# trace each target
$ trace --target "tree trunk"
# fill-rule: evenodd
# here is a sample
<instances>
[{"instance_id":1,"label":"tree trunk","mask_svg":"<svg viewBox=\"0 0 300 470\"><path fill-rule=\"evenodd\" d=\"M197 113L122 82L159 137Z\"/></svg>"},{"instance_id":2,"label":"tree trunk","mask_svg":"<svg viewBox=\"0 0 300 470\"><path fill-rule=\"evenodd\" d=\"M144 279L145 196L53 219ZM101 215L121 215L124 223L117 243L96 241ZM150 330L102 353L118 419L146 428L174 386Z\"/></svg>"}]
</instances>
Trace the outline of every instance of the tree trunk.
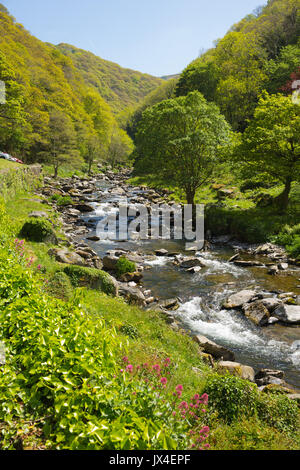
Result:
<instances>
[{"instance_id":1,"label":"tree trunk","mask_svg":"<svg viewBox=\"0 0 300 470\"><path fill-rule=\"evenodd\" d=\"M56 179L58 175L58 165L54 165L54 178Z\"/></svg>"},{"instance_id":2,"label":"tree trunk","mask_svg":"<svg viewBox=\"0 0 300 470\"><path fill-rule=\"evenodd\" d=\"M187 204L190 204L194 206L195 190L191 189L187 189L189 190L186 190L186 194Z\"/></svg>"},{"instance_id":3,"label":"tree trunk","mask_svg":"<svg viewBox=\"0 0 300 470\"><path fill-rule=\"evenodd\" d=\"M283 191L280 195L275 198L275 204L284 212L286 212L288 206L289 200L289 196L291 188L292 178L291 176L287 176L285 184L285 187Z\"/></svg>"}]
</instances>

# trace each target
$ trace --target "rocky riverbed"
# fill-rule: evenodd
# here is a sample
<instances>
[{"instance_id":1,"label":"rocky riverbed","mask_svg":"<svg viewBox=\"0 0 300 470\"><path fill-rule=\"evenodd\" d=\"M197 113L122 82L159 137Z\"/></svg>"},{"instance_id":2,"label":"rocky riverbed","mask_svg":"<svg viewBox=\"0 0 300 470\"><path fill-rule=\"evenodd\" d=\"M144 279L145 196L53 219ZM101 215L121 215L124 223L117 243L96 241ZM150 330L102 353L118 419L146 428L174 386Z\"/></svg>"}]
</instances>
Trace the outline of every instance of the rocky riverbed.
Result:
<instances>
[{"instance_id":1,"label":"rocky riverbed","mask_svg":"<svg viewBox=\"0 0 300 470\"><path fill-rule=\"evenodd\" d=\"M54 199L50 202L60 214L60 221L67 240L52 252L58 262L106 270L112 277L116 285L116 292L130 302L138 304L146 311L150 309L159 309L173 329L185 331L192 335L199 345L204 358L213 366L236 373L256 383L261 388L278 384L287 389L300 389L300 263L288 257L284 249L268 243L258 246L242 244L228 236L214 237L209 233L203 250L187 252L182 241L174 240L141 240L138 232L132 240L100 240L96 228L98 222L111 213L118 212L119 197L127 197L130 205L142 204L150 208L151 204L175 204L169 191L157 191L143 187L133 187L127 184L129 170L123 170L117 174L111 171L83 179L76 177L55 180L45 177L44 186L39 192L41 198L55 195L71 198L72 204L60 207ZM124 274L118 279L115 272L117 261L122 255L136 264L136 272Z\"/></svg>"}]
</instances>

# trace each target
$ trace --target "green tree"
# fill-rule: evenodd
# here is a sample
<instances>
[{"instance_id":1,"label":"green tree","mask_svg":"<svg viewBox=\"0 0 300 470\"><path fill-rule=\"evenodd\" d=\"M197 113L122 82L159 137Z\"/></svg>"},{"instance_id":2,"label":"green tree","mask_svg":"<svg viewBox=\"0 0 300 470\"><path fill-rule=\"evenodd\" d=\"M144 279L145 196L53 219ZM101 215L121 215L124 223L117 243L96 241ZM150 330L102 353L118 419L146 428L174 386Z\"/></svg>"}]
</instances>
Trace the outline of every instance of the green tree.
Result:
<instances>
[{"instance_id":1,"label":"green tree","mask_svg":"<svg viewBox=\"0 0 300 470\"><path fill-rule=\"evenodd\" d=\"M126 132L116 126L115 127L111 135L110 141L108 147L106 156L106 160L114 169L117 165L124 164L128 161L128 158L133 151L134 147L133 143L130 137L126 133Z\"/></svg>"},{"instance_id":2,"label":"green tree","mask_svg":"<svg viewBox=\"0 0 300 470\"><path fill-rule=\"evenodd\" d=\"M265 92L260 99L252 120L242 136L241 144L236 147L234 154L239 161L241 161L245 169L245 176L248 176L259 173L268 175L277 180L279 179L284 185L284 190L275 201L279 208L285 211L287 209L292 181L300 181L300 106L292 102L291 97L286 97L280 94L270 95Z\"/></svg>"},{"instance_id":3,"label":"green tree","mask_svg":"<svg viewBox=\"0 0 300 470\"><path fill-rule=\"evenodd\" d=\"M201 57L190 64L182 73L176 87L176 96L181 96L185 95L194 90L200 91L209 102L214 100L219 77L218 76L218 72L216 66L212 60L208 61L203 57Z\"/></svg>"},{"instance_id":4,"label":"green tree","mask_svg":"<svg viewBox=\"0 0 300 470\"><path fill-rule=\"evenodd\" d=\"M77 148L76 135L73 124L70 118L62 112L58 110L54 110L50 113L49 124L49 132L47 148L45 154L46 154L46 158L53 166L55 179L58 175L58 170L61 165L66 163L73 164L80 160L80 154Z\"/></svg>"},{"instance_id":5,"label":"green tree","mask_svg":"<svg viewBox=\"0 0 300 470\"><path fill-rule=\"evenodd\" d=\"M26 114L24 111L24 104L23 87L16 80L16 76L13 68L7 60L5 55L0 51L0 80L2 83L2 99L0 105L0 139L1 149L13 153L19 150L23 150L26 145L27 145L26 132L30 132L30 125L27 124L26 119Z\"/></svg>"},{"instance_id":6,"label":"green tree","mask_svg":"<svg viewBox=\"0 0 300 470\"><path fill-rule=\"evenodd\" d=\"M95 161L96 160L100 158L101 154L101 143L99 137L96 135L90 135L87 140L86 143L85 148L84 159L86 162L88 166L88 173L90 176L91 172L92 166Z\"/></svg>"},{"instance_id":7,"label":"green tree","mask_svg":"<svg viewBox=\"0 0 300 470\"><path fill-rule=\"evenodd\" d=\"M183 97L164 101L146 110L139 125L136 139L137 153L136 167L138 172L147 172L152 173L167 180L171 179L174 184L185 191L188 204L194 204L196 190L210 179L218 162L218 152L222 146L229 142L229 136L230 128L224 117L220 113L218 107L213 103L208 103L200 92L194 91Z\"/></svg>"}]
</instances>

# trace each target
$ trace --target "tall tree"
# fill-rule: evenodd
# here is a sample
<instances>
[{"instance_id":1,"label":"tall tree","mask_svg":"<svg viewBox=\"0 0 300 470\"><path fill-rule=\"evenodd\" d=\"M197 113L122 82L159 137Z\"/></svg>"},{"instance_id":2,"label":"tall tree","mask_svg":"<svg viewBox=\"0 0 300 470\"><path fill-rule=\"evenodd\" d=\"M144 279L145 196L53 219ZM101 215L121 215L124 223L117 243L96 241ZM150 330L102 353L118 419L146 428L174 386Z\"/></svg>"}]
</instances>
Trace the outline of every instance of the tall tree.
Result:
<instances>
[{"instance_id":1,"label":"tall tree","mask_svg":"<svg viewBox=\"0 0 300 470\"><path fill-rule=\"evenodd\" d=\"M284 190L276 200L278 207L284 211L287 209L292 181L300 181L300 105L294 104L290 96L286 97L280 94L274 95L269 95L266 91L260 99L252 120L242 136L242 141L237 147L235 153L236 159L244 165L246 177L255 173L267 174L276 180L280 180L284 185Z\"/></svg>"},{"instance_id":2,"label":"tall tree","mask_svg":"<svg viewBox=\"0 0 300 470\"><path fill-rule=\"evenodd\" d=\"M44 152L44 157L46 154L46 158L53 166L55 179L58 175L58 170L61 165L66 163L73 164L80 161L80 154L77 149L76 140L76 135L73 124L70 118L59 110L54 110L50 113L49 126L49 132L47 148L46 152Z\"/></svg>"},{"instance_id":3,"label":"tall tree","mask_svg":"<svg viewBox=\"0 0 300 470\"><path fill-rule=\"evenodd\" d=\"M136 140L136 167L138 172L150 172L173 183L185 191L187 202L193 205L197 188L207 182L212 176L218 161L218 150L229 142L229 135L230 127L214 103L208 103L200 92L194 91L183 97L164 101L146 110L139 125Z\"/></svg>"}]
</instances>

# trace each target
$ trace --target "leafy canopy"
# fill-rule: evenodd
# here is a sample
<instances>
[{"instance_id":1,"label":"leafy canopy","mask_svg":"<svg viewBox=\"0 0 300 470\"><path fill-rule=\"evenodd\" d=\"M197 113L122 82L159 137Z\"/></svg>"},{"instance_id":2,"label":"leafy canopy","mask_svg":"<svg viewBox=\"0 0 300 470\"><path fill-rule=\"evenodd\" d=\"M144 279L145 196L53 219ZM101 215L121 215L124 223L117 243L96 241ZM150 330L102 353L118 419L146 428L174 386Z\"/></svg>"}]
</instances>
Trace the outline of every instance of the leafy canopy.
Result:
<instances>
[{"instance_id":1,"label":"leafy canopy","mask_svg":"<svg viewBox=\"0 0 300 470\"><path fill-rule=\"evenodd\" d=\"M143 114L136 137L137 153L136 167L138 172L150 172L166 179L171 178L177 186L185 191L188 203L193 203L196 189L206 182L213 173L219 149L229 141L229 126L217 107L214 103L208 103L200 92L190 92L187 96L164 101L146 110Z\"/></svg>"}]
</instances>

